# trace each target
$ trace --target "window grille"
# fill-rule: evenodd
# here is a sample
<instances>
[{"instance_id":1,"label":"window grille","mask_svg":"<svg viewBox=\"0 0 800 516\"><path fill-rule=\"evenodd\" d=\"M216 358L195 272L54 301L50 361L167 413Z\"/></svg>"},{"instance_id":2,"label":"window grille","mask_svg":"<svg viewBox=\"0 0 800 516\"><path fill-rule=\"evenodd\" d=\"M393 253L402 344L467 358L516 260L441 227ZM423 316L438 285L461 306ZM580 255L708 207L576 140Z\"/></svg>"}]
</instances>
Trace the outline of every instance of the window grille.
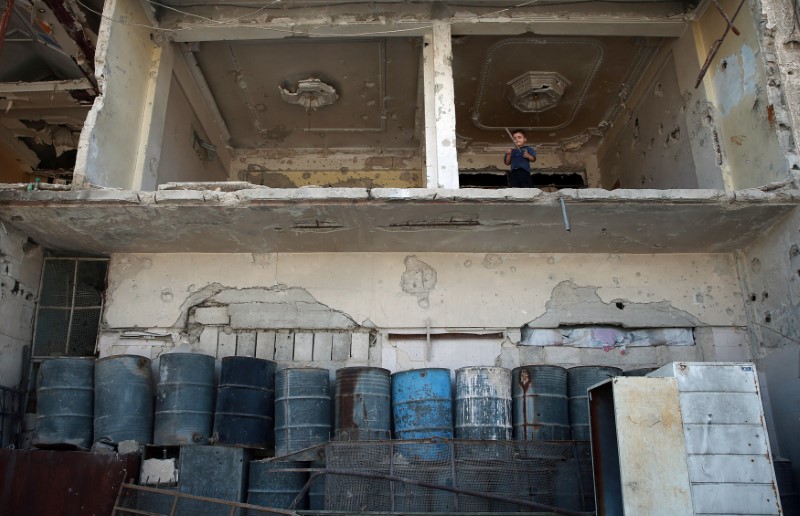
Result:
<instances>
[{"instance_id":1,"label":"window grille","mask_svg":"<svg viewBox=\"0 0 800 516\"><path fill-rule=\"evenodd\" d=\"M45 257L37 307L33 349L33 358L44 358L56 356L91 356L95 354L104 300L108 262L107 258L63 258Z\"/></svg>"}]
</instances>

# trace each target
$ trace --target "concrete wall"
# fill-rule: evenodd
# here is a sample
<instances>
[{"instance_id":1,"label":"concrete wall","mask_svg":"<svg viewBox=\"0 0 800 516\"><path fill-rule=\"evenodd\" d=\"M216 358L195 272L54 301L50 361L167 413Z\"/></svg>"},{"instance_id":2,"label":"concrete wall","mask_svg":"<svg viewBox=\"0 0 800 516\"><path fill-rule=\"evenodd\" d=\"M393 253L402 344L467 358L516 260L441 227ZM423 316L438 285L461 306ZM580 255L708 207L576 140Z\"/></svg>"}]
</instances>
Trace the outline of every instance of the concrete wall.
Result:
<instances>
[{"instance_id":1,"label":"concrete wall","mask_svg":"<svg viewBox=\"0 0 800 516\"><path fill-rule=\"evenodd\" d=\"M152 76L151 68L158 68L158 61L153 59L156 46L147 27L152 24L145 12L143 3L120 0L112 0L105 3L97 47L96 62L96 76L101 92L90 111L81 134L75 168L74 181L78 186L86 182L96 185L121 188L136 189L135 172L140 145L149 128L143 128L143 116L147 109L146 101ZM109 20L126 20L125 24Z\"/></svg>"},{"instance_id":2,"label":"concrete wall","mask_svg":"<svg viewBox=\"0 0 800 516\"><path fill-rule=\"evenodd\" d=\"M694 32L687 31L679 38L665 41L644 76L630 96L624 109L598 150L598 159L601 179L600 187L611 189L618 180L621 188L702 188L725 189L722 168L724 150L720 144L714 108L703 89L694 88L703 58L698 54Z\"/></svg>"},{"instance_id":3,"label":"concrete wall","mask_svg":"<svg viewBox=\"0 0 800 516\"><path fill-rule=\"evenodd\" d=\"M239 353L276 358L282 361L335 368L344 365L381 365L392 368L502 364L510 368L523 363L553 363L567 365L609 363L625 367L654 366L673 360L749 359L750 355L746 332L739 331L746 321L734 258L729 255L613 255L353 254L238 254L222 255L182 254L114 255L111 261L100 355L134 352L154 357L178 344L219 357ZM521 344L521 327L548 328L596 324L639 327L695 327L695 346L674 346L583 348L562 346L540 347Z\"/></svg>"},{"instance_id":4,"label":"concrete wall","mask_svg":"<svg viewBox=\"0 0 800 516\"><path fill-rule=\"evenodd\" d=\"M179 81L173 79L169 91L164 124L157 178L158 185L169 182L216 181L225 181L228 175L220 163L218 155L215 154L213 159L207 159L207 155L203 153L200 147L196 147L193 136L195 132L204 142L211 142L193 110Z\"/></svg>"},{"instance_id":5,"label":"concrete wall","mask_svg":"<svg viewBox=\"0 0 800 516\"><path fill-rule=\"evenodd\" d=\"M772 443L778 454L791 460L796 479L800 482L800 442L797 438L800 421L800 232L800 210L796 209L794 213L770 231L741 256L740 264L746 287L747 312L753 350L760 371L765 374L778 442Z\"/></svg>"},{"instance_id":6,"label":"concrete wall","mask_svg":"<svg viewBox=\"0 0 800 516\"><path fill-rule=\"evenodd\" d=\"M0 386L17 387L21 377L23 348L31 344L35 312L35 304L38 292L43 259L43 251L41 247L29 241L26 236L0 223L0 318L1 324L0 335Z\"/></svg>"},{"instance_id":7,"label":"concrete wall","mask_svg":"<svg viewBox=\"0 0 800 516\"><path fill-rule=\"evenodd\" d=\"M714 119L718 129L719 142L723 150L722 165L728 190L736 190L761 186L772 182L789 180L787 161L779 144L776 111L783 109L768 97L768 83L774 82L773 78L767 76L765 56L757 34L753 16L749 8L743 8L734 22L741 35L728 34L710 65L704 84L707 93L714 105ZM708 8L696 25L697 38L701 55L705 56L725 30L726 22L715 8ZM719 3L727 13L734 13L739 3L735 0L724 0Z\"/></svg>"}]
</instances>

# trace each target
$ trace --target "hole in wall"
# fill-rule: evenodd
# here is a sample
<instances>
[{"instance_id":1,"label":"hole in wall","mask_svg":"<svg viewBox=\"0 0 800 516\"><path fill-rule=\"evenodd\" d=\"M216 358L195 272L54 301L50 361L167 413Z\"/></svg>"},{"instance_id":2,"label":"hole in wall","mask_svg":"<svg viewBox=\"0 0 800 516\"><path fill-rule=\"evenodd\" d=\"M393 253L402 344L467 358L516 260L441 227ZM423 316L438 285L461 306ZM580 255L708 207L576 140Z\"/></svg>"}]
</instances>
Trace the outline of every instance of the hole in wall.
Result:
<instances>
[{"instance_id":1,"label":"hole in wall","mask_svg":"<svg viewBox=\"0 0 800 516\"><path fill-rule=\"evenodd\" d=\"M768 292L763 292L762 295L762 300L764 300L768 299L769 295Z\"/></svg>"},{"instance_id":2,"label":"hole in wall","mask_svg":"<svg viewBox=\"0 0 800 516\"><path fill-rule=\"evenodd\" d=\"M750 295L750 301L755 302L757 299L756 293L755 295L754 293Z\"/></svg>"},{"instance_id":3,"label":"hole in wall","mask_svg":"<svg viewBox=\"0 0 800 516\"><path fill-rule=\"evenodd\" d=\"M620 302L616 302L615 305L617 308L621 310L625 308L625 307L624 303Z\"/></svg>"},{"instance_id":4,"label":"hole in wall","mask_svg":"<svg viewBox=\"0 0 800 516\"><path fill-rule=\"evenodd\" d=\"M765 315L764 320L766 323L770 323L771 321L771 315L768 311Z\"/></svg>"}]
</instances>

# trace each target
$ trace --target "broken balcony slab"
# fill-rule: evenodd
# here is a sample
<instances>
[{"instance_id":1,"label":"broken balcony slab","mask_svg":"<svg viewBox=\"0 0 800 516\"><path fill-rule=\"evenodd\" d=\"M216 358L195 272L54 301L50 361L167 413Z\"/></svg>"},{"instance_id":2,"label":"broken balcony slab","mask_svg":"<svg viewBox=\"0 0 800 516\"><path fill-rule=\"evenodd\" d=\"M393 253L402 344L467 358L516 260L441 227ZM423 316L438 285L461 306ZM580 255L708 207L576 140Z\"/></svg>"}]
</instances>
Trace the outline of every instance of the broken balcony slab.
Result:
<instances>
[{"instance_id":1,"label":"broken balcony slab","mask_svg":"<svg viewBox=\"0 0 800 516\"><path fill-rule=\"evenodd\" d=\"M727 253L746 248L799 205L800 190L722 192L715 190L563 190L550 194L537 189L476 190L303 188L299 189L246 188L232 191L203 184L203 189L161 190L157 192L137 192L114 190L46 191L0 190L0 216L4 224L12 225L48 249L87 253L192 252L204 253L279 252L419 252L566 253Z\"/></svg>"}]
</instances>

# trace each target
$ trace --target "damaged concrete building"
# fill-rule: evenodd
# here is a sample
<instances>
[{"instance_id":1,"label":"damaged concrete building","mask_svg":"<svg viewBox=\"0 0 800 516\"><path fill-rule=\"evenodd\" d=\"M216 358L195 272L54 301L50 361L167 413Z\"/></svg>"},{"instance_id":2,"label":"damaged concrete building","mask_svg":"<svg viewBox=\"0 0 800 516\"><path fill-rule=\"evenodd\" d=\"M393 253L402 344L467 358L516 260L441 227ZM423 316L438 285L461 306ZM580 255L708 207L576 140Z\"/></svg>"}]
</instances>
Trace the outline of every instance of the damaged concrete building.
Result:
<instances>
[{"instance_id":1,"label":"damaged concrete building","mask_svg":"<svg viewBox=\"0 0 800 516\"><path fill-rule=\"evenodd\" d=\"M316 0L106 0L8 0L12 11L0 57L0 165L0 382L11 400L23 399L38 363L50 357L140 355L154 360L174 349L222 357L240 355L271 359L283 366L376 366L391 370L539 364L653 369L674 361L756 363L773 456L791 460L792 476L800 486L800 194L800 42L797 4L775 0L507 1L502 0L341 2ZM531 189L507 189L503 153L512 145L506 130L522 127L537 153ZM17 401L7 401L1 444L23 444L30 431Z\"/></svg>"}]
</instances>

